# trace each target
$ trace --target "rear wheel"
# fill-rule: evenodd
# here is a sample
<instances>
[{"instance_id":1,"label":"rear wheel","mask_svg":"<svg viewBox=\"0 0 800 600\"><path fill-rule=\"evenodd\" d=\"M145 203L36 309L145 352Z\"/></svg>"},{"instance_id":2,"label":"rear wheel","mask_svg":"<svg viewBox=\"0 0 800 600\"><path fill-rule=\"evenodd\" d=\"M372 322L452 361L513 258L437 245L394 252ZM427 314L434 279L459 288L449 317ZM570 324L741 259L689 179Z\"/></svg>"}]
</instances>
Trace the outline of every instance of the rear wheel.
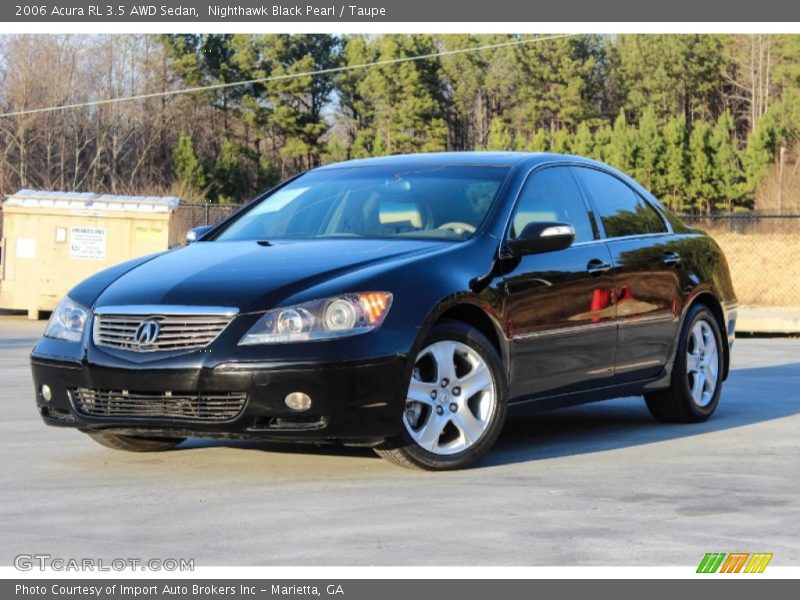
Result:
<instances>
[{"instance_id":1,"label":"rear wheel","mask_svg":"<svg viewBox=\"0 0 800 600\"><path fill-rule=\"evenodd\" d=\"M107 432L84 432L96 442L108 448L133 452L154 452L171 450L178 446L186 438L168 438L131 436L118 434Z\"/></svg>"},{"instance_id":2,"label":"rear wheel","mask_svg":"<svg viewBox=\"0 0 800 600\"><path fill-rule=\"evenodd\" d=\"M404 467L437 470L459 469L469 466L486 454L497 439L506 417L506 384L501 360L493 346L479 331L460 322L444 321L433 327L416 359L408 389L405 409L402 416L403 431L399 437L375 449L379 455L393 463Z\"/></svg>"},{"instance_id":3,"label":"rear wheel","mask_svg":"<svg viewBox=\"0 0 800 600\"><path fill-rule=\"evenodd\" d=\"M690 309L684 324L673 369L671 387L665 390L646 394L645 399L650 412L660 421L669 422L700 422L709 418L716 408L722 388L723 359L722 352L722 338L716 319L709 309L702 305L696 305Z\"/></svg>"}]
</instances>

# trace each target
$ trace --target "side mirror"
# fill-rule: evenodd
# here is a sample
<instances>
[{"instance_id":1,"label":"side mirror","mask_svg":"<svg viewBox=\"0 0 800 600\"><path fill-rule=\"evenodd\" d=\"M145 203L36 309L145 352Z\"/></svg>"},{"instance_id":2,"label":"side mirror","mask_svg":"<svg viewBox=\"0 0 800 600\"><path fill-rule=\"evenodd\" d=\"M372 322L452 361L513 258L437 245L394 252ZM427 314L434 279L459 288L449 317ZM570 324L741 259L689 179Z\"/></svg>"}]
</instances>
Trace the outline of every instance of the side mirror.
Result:
<instances>
[{"instance_id":1,"label":"side mirror","mask_svg":"<svg viewBox=\"0 0 800 600\"><path fill-rule=\"evenodd\" d=\"M206 225L208 226L201 226L195 227L189 230L186 235L185 240L187 244L193 243L203 236L207 232L212 229L212 226Z\"/></svg>"},{"instance_id":2,"label":"side mirror","mask_svg":"<svg viewBox=\"0 0 800 600\"><path fill-rule=\"evenodd\" d=\"M565 223L547 222L543 223L529 223L517 237L507 242L507 247L512 255L517 256L548 252L565 249L571 246L575 238L575 230L573 226Z\"/></svg>"}]
</instances>

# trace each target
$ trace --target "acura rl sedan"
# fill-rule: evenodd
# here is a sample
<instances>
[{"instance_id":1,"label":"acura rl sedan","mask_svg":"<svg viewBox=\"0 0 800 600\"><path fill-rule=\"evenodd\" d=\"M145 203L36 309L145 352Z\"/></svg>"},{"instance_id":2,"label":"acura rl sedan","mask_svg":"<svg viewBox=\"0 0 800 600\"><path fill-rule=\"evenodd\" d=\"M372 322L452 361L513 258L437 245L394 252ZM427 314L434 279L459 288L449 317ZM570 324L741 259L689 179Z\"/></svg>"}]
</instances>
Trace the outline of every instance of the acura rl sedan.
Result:
<instances>
[{"instance_id":1,"label":"acura rl sedan","mask_svg":"<svg viewBox=\"0 0 800 600\"><path fill-rule=\"evenodd\" d=\"M700 422L714 413L729 367L737 305L725 258L714 240L685 225L637 182L606 165L575 156L507 153L443 153L358 160L316 168L272 188L217 226L190 231L187 246L132 260L98 273L74 287L56 308L31 358L38 410L47 424L76 428L107 447L133 451L171 450L188 437L241 438L367 446L397 465L438 470L466 467L490 451L509 414L539 411L622 396L641 395L654 418L668 422Z\"/></svg>"}]
</instances>

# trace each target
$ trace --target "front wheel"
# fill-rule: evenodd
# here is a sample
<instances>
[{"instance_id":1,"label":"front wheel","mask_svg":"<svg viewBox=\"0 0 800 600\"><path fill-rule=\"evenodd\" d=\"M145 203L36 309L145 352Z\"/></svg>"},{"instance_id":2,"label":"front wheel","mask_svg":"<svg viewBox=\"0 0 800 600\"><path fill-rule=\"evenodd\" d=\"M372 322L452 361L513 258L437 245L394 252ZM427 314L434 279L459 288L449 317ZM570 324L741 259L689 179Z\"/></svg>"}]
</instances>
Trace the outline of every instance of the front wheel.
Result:
<instances>
[{"instance_id":1,"label":"front wheel","mask_svg":"<svg viewBox=\"0 0 800 600\"><path fill-rule=\"evenodd\" d=\"M663 422L684 423L700 422L709 418L716 408L721 393L723 372L722 338L717 320L708 308L702 305L697 305L691 308L684 322L674 363L670 389L650 393L645 395L647 406L655 418Z\"/></svg>"},{"instance_id":2,"label":"front wheel","mask_svg":"<svg viewBox=\"0 0 800 600\"><path fill-rule=\"evenodd\" d=\"M443 321L433 327L416 359L409 384L405 408L402 417L403 430L401 435L375 449L379 455L393 463L404 467L437 470L458 469L468 467L485 455L497 439L505 420L507 403L505 373L498 353L486 337L476 329L457 321Z\"/></svg>"}]
</instances>

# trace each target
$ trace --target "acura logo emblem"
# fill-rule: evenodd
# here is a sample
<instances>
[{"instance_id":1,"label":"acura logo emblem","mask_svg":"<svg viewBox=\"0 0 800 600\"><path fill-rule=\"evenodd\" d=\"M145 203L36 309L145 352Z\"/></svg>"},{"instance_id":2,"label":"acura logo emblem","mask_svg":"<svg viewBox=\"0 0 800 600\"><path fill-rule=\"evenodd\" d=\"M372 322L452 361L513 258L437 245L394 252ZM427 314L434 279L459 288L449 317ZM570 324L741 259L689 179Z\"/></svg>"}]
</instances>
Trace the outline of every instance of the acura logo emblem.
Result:
<instances>
[{"instance_id":1,"label":"acura logo emblem","mask_svg":"<svg viewBox=\"0 0 800 600\"><path fill-rule=\"evenodd\" d=\"M152 344L157 340L160 330L160 324L158 320L154 319L148 319L140 324L137 328L134 334L134 341L140 346L148 346Z\"/></svg>"}]
</instances>

